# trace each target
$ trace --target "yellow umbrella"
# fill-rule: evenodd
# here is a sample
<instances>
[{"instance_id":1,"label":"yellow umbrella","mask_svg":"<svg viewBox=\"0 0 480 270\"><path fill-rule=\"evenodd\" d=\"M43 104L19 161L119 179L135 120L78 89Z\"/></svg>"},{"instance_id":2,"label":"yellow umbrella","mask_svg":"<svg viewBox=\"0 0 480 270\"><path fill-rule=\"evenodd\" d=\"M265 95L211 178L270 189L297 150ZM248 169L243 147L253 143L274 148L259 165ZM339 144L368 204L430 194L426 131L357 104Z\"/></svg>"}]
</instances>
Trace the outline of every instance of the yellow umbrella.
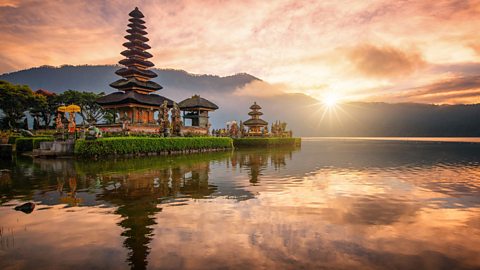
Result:
<instances>
[{"instance_id":1,"label":"yellow umbrella","mask_svg":"<svg viewBox=\"0 0 480 270\"><path fill-rule=\"evenodd\" d=\"M72 104L72 105L67 106L66 108L66 112L74 113L82 111L81 110L81 108L77 105Z\"/></svg>"},{"instance_id":2,"label":"yellow umbrella","mask_svg":"<svg viewBox=\"0 0 480 270\"><path fill-rule=\"evenodd\" d=\"M58 112L66 112L67 108L68 107L61 105L63 106L58 107L57 111L58 109Z\"/></svg>"}]
</instances>

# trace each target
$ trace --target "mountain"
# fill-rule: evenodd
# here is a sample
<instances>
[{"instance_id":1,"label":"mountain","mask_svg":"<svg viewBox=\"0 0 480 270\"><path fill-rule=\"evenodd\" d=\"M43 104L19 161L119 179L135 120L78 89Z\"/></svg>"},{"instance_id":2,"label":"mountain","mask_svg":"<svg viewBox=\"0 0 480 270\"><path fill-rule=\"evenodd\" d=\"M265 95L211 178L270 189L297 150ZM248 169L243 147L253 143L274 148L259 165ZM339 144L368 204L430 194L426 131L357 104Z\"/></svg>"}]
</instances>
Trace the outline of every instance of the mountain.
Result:
<instances>
[{"instance_id":1,"label":"mountain","mask_svg":"<svg viewBox=\"0 0 480 270\"><path fill-rule=\"evenodd\" d=\"M44 66L8 73L0 75L0 80L5 80L17 84L27 84L34 90L39 88L43 88L55 92L60 93L66 90L71 89L96 92L110 92L117 91L108 85L119 78L114 72L120 68L118 65L77 66L65 65L60 67ZM154 68L151 70L158 74L158 77L152 80L162 85L166 89L172 88L179 89L193 89L204 92L207 91L222 91L226 89L234 89L237 87L241 87L248 83L260 79L245 73L224 77L212 75L200 75L192 74L182 70L164 69L158 69Z\"/></svg>"},{"instance_id":2,"label":"mountain","mask_svg":"<svg viewBox=\"0 0 480 270\"><path fill-rule=\"evenodd\" d=\"M153 69L159 76L153 80L165 87L158 94L168 97L178 102L195 94L199 94L217 104L221 108L212 113L210 118L214 128L224 127L226 122L233 120L239 121L248 119L249 106L255 101L262 106L263 118L269 122L280 120L286 121L295 134L301 136L480 136L480 104L470 105L439 105L423 104L353 103L343 104L337 108L326 109L315 99L303 94L289 94L281 92L268 93L274 86L251 75L243 73L224 77L212 75L195 75L182 70L160 69ZM0 80L4 80L17 84L27 84L34 90L42 88L59 93L69 89L107 93L115 91L107 85L119 78L114 73L118 66L66 66L57 67L45 66L0 75ZM254 88L254 91L241 91L248 88Z\"/></svg>"}]
</instances>

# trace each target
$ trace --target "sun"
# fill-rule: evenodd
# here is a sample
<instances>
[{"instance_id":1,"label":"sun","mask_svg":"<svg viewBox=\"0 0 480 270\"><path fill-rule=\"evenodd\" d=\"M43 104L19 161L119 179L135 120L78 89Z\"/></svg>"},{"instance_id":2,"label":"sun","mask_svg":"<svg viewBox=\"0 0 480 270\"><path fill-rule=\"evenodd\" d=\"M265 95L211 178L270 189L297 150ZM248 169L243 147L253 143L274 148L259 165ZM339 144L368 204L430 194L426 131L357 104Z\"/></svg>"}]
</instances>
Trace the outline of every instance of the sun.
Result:
<instances>
[{"instance_id":1,"label":"sun","mask_svg":"<svg viewBox=\"0 0 480 270\"><path fill-rule=\"evenodd\" d=\"M327 108L332 108L337 106L339 101L339 99L338 95L332 93L328 93L330 94L327 94L323 97L322 102Z\"/></svg>"}]
</instances>

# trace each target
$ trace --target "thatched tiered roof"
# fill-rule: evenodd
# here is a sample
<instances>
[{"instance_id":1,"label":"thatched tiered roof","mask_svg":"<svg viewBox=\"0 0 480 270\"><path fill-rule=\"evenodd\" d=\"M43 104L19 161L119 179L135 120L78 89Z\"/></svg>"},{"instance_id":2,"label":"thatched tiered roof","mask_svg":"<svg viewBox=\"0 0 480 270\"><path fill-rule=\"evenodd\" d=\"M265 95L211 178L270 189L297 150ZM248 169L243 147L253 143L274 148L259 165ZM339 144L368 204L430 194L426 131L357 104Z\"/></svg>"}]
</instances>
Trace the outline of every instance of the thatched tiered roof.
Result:
<instances>
[{"instance_id":1,"label":"thatched tiered roof","mask_svg":"<svg viewBox=\"0 0 480 270\"><path fill-rule=\"evenodd\" d=\"M144 94L138 93L134 91L129 91L125 92L116 92L99 98L97 101L100 105L116 105L132 103L145 105L160 106L166 100L168 103L168 107L172 107L174 102L171 100L162 96L154 94Z\"/></svg>"},{"instance_id":2,"label":"thatched tiered roof","mask_svg":"<svg viewBox=\"0 0 480 270\"><path fill-rule=\"evenodd\" d=\"M246 120L243 124L250 127L256 127L254 126L260 127L267 126L268 124L268 122L267 122L262 119L260 119L260 116L264 114L258 110L262 109L261 108L255 101L254 104L251 106L250 107L251 111L247 114L251 116L251 119Z\"/></svg>"},{"instance_id":3,"label":"thatched tiered roof","mask_svg":"<svg viewBox=\"0 0 480 270\"><path fill-rule=\"evenodd\" d=\"M145 23L146 22L141 19L145 17L137 7L129 14L130 17L127 32L129 34L124 37L129 41L123 44L127 49L120 53L127 58L118 62L126 67L116 71L116 74L123 77L123 78L111 83L110 86L122 91L135 91L143 93L147 93L156 91L162 89L161 85L149 80L158 76L151 70L147 69L154 66L154 64L146 59L153 57L150 53L145 51L151 47L145 43L150 40L145 36L147 35Z\"/></svg>"},{"instance_id":4,"label":"thatched tiered roof","mask_svg":"<svg viewBox=\"0 0 480 270\"><path fill-rule=\"evenodd\" d=\"M208 110L217 110L219 107L215 104L208 100L204 98L202 98L198 95L195 95L190 98L186 99L182 101L178 104L180 109L183 110L201 109Z\"/></svg>"}]
</instances>

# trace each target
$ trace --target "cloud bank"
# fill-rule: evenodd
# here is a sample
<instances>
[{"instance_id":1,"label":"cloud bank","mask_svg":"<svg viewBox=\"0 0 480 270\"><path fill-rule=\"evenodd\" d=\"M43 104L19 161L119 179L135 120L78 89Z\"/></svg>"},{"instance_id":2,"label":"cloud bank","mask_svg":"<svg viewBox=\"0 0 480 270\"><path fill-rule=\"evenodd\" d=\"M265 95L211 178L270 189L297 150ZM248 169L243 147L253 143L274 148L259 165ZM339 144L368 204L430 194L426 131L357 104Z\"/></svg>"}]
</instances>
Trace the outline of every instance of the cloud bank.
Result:
<instances>
[{"instance_id":1,"label":"cloud bank","mask_svg":"<svg viewBox=\"0 0 480 270\"><path fill-rule=\"evenodd\" d=\"M347 100L356 99L369 100L400 95L424 85L443 83L448 86L448 79L472 76L461 71L462 65L480 64L478 33L480 25L480 0L400 1L377 0L342 2L332 0L320 1L307 1L281 0L272 2L246 1L185 0L165 1L131 1L109 0L101 1L73 0L2 0L0 4L0 73L42 65L83 64L113 64L119 61L129 12L137 5L145 13L154 62L157 67L189 70L193 73L227 75L245 71L271 83L288 85L288 89L319 98L325 91L338 93ZM471 103L476 101L474 94L471 98L461 98L462 102ZM453 102L448 98L437 102ZM422 103L427 99L417 99Z\"/></svg>"}]
</instances>

